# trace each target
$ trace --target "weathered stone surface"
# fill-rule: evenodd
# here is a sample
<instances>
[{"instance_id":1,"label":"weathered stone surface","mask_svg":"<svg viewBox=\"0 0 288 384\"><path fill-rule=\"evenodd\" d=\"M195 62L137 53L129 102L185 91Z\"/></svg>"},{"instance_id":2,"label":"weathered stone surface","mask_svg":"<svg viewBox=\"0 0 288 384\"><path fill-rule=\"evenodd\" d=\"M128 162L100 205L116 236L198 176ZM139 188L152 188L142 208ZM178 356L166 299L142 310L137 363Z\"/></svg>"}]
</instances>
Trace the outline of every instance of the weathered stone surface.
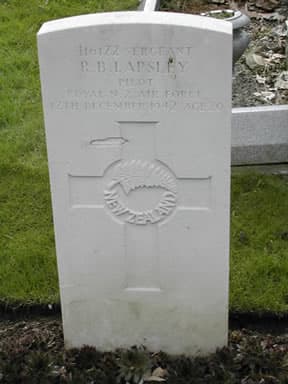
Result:
<instances>
[{"instance_id":1,"label":"weathered stone surface","mask_svg":"<svg viewBox=\"0 0 288 384\"><path fill-rule=\"evenodd\" d=\"M222 21L188 15L132 12L91 15L59 20L44 24L38 35L40 65L54 217L65 341L68 347L90 344L104 350L144 343L151 350L162 350L172 353L206 353L226 344L228 293L230 145L232 38L231 24Z\"/></svg>"}]
</instances>

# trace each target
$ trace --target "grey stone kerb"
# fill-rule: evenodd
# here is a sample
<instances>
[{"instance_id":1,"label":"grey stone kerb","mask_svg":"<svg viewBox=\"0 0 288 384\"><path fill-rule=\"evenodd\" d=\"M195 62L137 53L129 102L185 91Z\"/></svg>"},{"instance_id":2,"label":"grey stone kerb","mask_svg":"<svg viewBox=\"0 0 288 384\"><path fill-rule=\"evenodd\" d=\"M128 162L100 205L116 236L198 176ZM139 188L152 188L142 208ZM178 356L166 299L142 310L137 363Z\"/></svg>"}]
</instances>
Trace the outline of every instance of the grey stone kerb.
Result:
<instances>
[{"instance_id":1,"label":"grey stone kerb","mask_svg":"<svg viewBox=\"0 0 288 384\"><path fill-rule=\"evenodd\" d=\"M287 127L288 117L288 105L236 108L232 109L232 165L251 164L262 164L281 163L288 162L288 131Z\"/></svg>"}]
</instances>

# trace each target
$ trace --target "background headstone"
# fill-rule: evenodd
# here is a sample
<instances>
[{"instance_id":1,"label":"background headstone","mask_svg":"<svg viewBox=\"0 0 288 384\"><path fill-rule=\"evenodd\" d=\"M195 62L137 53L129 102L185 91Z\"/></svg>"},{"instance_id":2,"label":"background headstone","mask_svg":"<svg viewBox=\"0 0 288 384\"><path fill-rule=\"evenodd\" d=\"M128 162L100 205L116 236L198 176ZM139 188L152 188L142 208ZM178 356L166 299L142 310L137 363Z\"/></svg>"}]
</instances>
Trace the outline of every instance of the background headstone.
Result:
<instances>
[{"instance_id":1,"label":"background headstone","mask_svg":"<svg viewBox=\"0 0 288 384\"><path fill-rule=\"evenodd\" d=\"M123 12L82 16L45 23L38 34L39 54L57 253L65 342L68 347L90 344L104 350L144 343L150 350L162 350L172 353L206 353L225 344L227 335L229 236L230 142L232 50L232 33L230 23L196 16L162 13Z\"/></svg>"}]
</instances>

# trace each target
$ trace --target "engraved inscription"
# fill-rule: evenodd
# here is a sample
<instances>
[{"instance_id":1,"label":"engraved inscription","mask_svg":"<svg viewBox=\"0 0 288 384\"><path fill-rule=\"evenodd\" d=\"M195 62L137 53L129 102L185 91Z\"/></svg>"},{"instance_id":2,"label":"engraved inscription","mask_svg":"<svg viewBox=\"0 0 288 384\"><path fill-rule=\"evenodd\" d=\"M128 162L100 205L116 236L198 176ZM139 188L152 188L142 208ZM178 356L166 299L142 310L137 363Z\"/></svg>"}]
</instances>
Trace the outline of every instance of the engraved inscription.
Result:
<instances>
[{"instance_id":1,"label":"engraved inscription","mask_svg":"<svg viewBox=\"0 0 288 384\"><path fill-rule=\"evenodd\" d=\"M165 218L172 213L176 206L177 200L177 187L175 178L169 170L162 165L153 162L141 160L129 160L125 161L120 161L114 168L112 177L104 192L104 199L107 206L113 214L117 216L126 223L144 225L157 223ZM143 188L156 189L160 191L160 198L156 205L148 209L138 211L129 207L129 193L136 192ZM123 197L127 196L127 201L125 204Z\"/></svg>"},{"instance_id":2,"label":"engraved inscription","mask_svg":"<svg viewBox=\"0 0 288 384\"><path fill-rule=\"evenodd\" d=\"M186 84L178 80L185 79L193 69L193 65L195 58L193 54L194 50L193 46L175 47L155 46L149 47L141 46L121 47L116 45L98 46L92 46L82 43L75 49L77 70L81 73L81 78L91 79L91 84L97 84L96 87L65 88L57 97L49 101L50 109L56 112L64 112L69 111L74 113L81 112L93 113L102 112L164 112L173 113L182 111L192 113L218 113L223 111L225 103L221 100L216 99L208 92L200 88L197 79L192 83L187 82L187 88L179 84Z\"/></svg>"},{"instance_id":3,"label":"engraved inscription","mask_svg":"<svg viewBox=\"0 0 288 384\"><path fill-rule=\"evenodd\" d=\"M187 62L173 61L168 60L168 62L154 61L143 61L138 60L134 62L130 61L126 63L121 63L117 61L111 62L108 63L102 60L100 61L92 61L82 60L80 64L81 72L116 73L121 73L125 74L134 73L157 73L161 74L178 73L184 72L188 63Z\"/></svg>"},{"instance_id":4,"label":"engraved inscription","mask_svg":"<svg viewBox=\"0 0 288 384\"><path fill-rule=\"evenodd\" d=\"M192 56L192 47L123 47L115 46L93 47L80 44L79 54L80 58L80 71L86 73L121 73L126 74L135 73L174 74L186 72Z\"/></svg>"},{"instance_id":5,"label":"engraved inscription","mask_svg":"<svg viewBox=\"0 0 288 384\"><path fill-rule=\"evenodd\" d=\"M186 57L192 56L193 52L193 47L189 46L185 47L165 47L161 46L157 47L142 47L136 46L134 47L122 48L124 54L130 55L138 57L139 56L149 57L160 56L171 56L175 57L177 55ZM91 47L80 44L79 51L80 57L97 56L101 57L106 56L114 56L118 57L120 54L120 47L115 45L116 46Z\"/></svg>"}]
</instances>

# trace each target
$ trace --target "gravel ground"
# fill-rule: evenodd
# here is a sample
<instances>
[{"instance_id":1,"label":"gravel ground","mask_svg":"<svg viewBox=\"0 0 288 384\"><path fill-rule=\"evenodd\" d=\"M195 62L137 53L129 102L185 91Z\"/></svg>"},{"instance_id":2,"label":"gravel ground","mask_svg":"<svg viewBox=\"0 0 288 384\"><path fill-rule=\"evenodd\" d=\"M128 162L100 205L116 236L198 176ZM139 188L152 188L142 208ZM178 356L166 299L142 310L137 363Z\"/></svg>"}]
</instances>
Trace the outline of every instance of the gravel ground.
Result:
<instances>
[{"instance_id":1,"label":"gravel ground","mask_svg":"<svg viewBox=\"0 0 288 384\"><path fill-rule=\"evenodd\" d=\"M288 104L288 83L286 81L287 89L282 89L277 87L277 80L286 68L285 49L285 38L276 33L284 33L284 24L276 21L269 21L252 19L250 24L247 29L251 39L250 45L240 60L236 63L234 71L233 90L233 107L282 104ZM253 58L258 58L260 55L260 62L263 57L263 65L257 65L253 68ZM252 57L252 63L248 62ZM250 65L250 68L247 64L247 61ZM267 62L264 64L264 59Z\"/></svg>"},{"instance_id":2,"label":"gravel ground","mask_svg":"<svg viewBox=\"0 0 288 384\"><path fill-rule=\"evenodd\" d=\"M260 384L288 384L288 334L275 335L260 333L243 329L231 331L229 337L229 346L221 349L208 357L192 359L186 356L171 357L161 352L155 353L148 353L145 349L133 347L129 351L118 350L113 353L100 353L94 348L86 346L79 350L75 349L64 351L61 320L40 318L36 320L6 321L0 322L0 383L35 384L55 383L120 384L140 384L142 379L148 382L164 382L170 384Z\"/></svg>"},{"instance_id":3,"label":"gravel ground","mask_svg":"<svg viewBox=\"0 0 288 384\"><path fill-rule=\"evenodd\" d=\"M161 5L161 11L170 11L197 14L211 10L228 8L235 9L239 9L250 17L251 21L246 30L249 34L251 40L248 48L242 57L236 64L234 69L233 92L233 107L239 107L278 104L288 104L288 83L286 45L287 37L287 31L285 22L288 15L288 0L253 0L243 3L238 3L232 0L162 0Z\"/></svg>"}]
</instances>

